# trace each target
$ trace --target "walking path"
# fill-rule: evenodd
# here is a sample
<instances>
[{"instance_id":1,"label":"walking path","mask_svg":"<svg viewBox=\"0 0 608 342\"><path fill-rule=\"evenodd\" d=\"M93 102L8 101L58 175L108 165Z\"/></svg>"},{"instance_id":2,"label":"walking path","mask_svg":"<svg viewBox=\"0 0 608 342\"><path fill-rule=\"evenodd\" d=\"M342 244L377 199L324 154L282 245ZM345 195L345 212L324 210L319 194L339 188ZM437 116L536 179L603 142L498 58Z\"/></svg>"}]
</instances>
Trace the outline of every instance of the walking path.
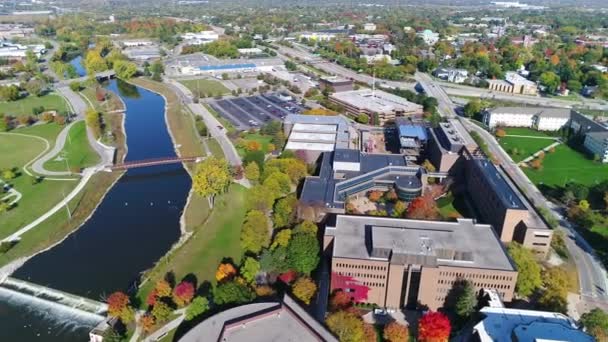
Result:
<instances>
[{"instance_id":1,"label":"walking path","mask_svg":"<svg viewBox=\"0 0 608 342\"><path fill-rule=\"evenodd\" d=\"M540 155L541 152L545 153L549 151L551 149L561 144L563 142L559 141L557 141L539 151L538 151L530 156L519 162L520 166L521 164L525 164L529 162Z\"/></svg>"},{"instance_id":2,"label":"walking path","mask_svg":"<svg viewBox=\"0 0 608 342\"><path fill-rule=\"evenodd\" d=\"M158 340L162 338L166 334L172 330L176 329L185 319L185 314L186 308L182 308L173 312L175 314L180 314L180 316L173 320L169 322L153 333L143 339L143 342L153 342Z\"/></svg>"},{"instance_id":3,"label":"walking path","mask_svg":"<svg viewBox=\"0 0 608 342\"><path fill-rule=\"evenodd\" d=\"M41 157L35 160L32 166L33 171L41 175L48 176L69 176L73 174L69 171L49 171L44 168L44 164L57 156L63 149L71 127L75 125L79 121L73 121L62 130L57 137L54 147L47 152Z\"/></svg>"}]
</instances>

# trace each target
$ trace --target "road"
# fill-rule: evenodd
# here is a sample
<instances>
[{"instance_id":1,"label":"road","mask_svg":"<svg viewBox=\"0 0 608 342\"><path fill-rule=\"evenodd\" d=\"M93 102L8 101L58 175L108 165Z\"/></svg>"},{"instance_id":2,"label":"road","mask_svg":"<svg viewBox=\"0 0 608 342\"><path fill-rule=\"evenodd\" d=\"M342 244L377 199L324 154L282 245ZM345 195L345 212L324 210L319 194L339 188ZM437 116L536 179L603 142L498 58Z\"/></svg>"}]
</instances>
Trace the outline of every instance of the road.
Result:
<instances>
[{"instance_id":1,"label":"road","mask_svg":"<svg viewBox=\"0 0 608 342\"><path fill-rule=\"evenodd\" d=\"M193 103L191 92L183 85L173 80L167 80L167 84L171 87L180 98L182 103L186 104L193 114L202 117L206 125L211 136L217 140L221 147L229 163L233 166L239 166L243 163L234 146L227 135L226 129L222 125L217 118L210 113L204 106L198 103Z\"/></svg>"}]
</instances>

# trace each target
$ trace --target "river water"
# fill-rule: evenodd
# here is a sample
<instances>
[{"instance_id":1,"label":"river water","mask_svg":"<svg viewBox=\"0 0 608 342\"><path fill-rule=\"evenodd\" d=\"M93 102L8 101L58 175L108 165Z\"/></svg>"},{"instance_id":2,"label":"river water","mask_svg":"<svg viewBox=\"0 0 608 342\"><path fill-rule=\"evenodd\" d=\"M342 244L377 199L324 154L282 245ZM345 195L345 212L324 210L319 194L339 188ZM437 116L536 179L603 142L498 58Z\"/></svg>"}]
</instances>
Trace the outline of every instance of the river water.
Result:
<instances>
[{"instance_id":1,"label":"river water","mask_svg":"<svg viewBox=\"0 0 608 342\"><path fill-rule=\"evenodd\" d=\"M92 299L102 300L113 291L134 289L139 279L139 273L151 267L178 240L180 233L179 221L191 186L191 180L181 164L176 164L130 170L114 185L89 221L57 246L31 259L15 273L13 277ZM0 291L0 341L88 341L87 333L96 320L77 313ZM112 81L107 87L122 97L127 107L125 122L128 150L126 161L175 156L174 148L166 127L164 116L164 99L155 93L117 81Z\"/></svg>"}]
</instances>

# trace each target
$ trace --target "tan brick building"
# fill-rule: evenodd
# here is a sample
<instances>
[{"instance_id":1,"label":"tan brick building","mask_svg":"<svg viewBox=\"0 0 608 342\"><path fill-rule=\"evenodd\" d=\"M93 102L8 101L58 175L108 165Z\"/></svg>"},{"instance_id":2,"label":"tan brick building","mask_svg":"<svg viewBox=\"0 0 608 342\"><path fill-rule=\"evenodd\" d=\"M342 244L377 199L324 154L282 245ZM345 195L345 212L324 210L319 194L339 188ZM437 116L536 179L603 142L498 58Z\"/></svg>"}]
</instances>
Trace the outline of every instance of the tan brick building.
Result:
<instances>
[{"instance_id":1,"label":"tan brick building","mask_svg":"<svg viewBox=\"0 0 608 342\"><path fill-rule=\"evenodd\" d=\"M350 294L354 301L374 304L394 311L403 307L413 308L422 306L434 310L443 306L446 297L456 281L466 279L474 285L475 289L494 288L504 301L511 302L517 277L517 271L492 227L488 225L475 224L472 220L460 219L456 222L440 222L374 217L337 215L334 222L328 222L326 229L325 247L332 250L331 290L341 289Z\"/></svg>"}]
</instances>

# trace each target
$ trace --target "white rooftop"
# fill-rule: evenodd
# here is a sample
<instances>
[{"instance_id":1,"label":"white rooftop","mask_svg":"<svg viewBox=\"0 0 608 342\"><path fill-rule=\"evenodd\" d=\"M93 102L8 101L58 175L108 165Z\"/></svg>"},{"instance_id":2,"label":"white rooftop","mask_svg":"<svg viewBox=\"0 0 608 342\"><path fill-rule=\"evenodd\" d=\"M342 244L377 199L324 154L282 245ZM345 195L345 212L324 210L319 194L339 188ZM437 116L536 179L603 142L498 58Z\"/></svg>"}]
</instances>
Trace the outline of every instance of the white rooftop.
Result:
<instances>
[{"instance_id":1,"label":"white rooftop","mask_svg":"<svg viewBox=\"0 0 608 342\"><path fill-rule=\"evenodd\" d=\"M381 112L402 111L409 112L422 110L422 106L408 101L404 98L383 91L377 90L364 89L362 90L357 90L340 92L332 94L331 97L343 102L348 103L353 106L362 109L366 109L372 112Z\"/></svg>"},{"instance_id":2,"label":"white rooftop","mask_svg":"<svg viewBox=\"0 0 608 342\"><path fill-rule=\"evenodd\" d=\"M315 124L299 123L295 123L292 129L292 131L304 132L308 132L331 133L335 133L337 129L337 125L335 124Z\"/></svg>"},{"instance_id":3,"label":"white rooftop","mask_svg":"<svg viewBox=\"0 0 608 342\"><path fill-rule=\"evenodd\" d=\"M289 140L308 141L325 142L329 142L333 143L336 138L336 133L313 133L297 132L293 131L290 135Z\"/></svg>"},{"instance_id":4,"label":"white rooftop","mask_svg":"<svg viewBox=\"0 0 608 342\"><path fill-rule=\"evenodd\" d=\"M333 151L335 147L335 143L326 143L306 142L288 141L284 149L291 150L300 150L319 151L328 152Z\"/></svg>"},{"instance_id":5,"label":"white rooftop","mask_svg":"<svg viewBox=\"0 0 608 342\"><path fill-rule=\"evenodd\" d=\"M589 342L594 341L592 337L578 329L576 323L569 317L560 313L552 312L526 310L503 308L498 308L486 307L479 311L486 317L474 327L474 332L478 335L480 342L512 342L515 335L517 341L566 341Z\"/></svg>"},{"instance_id":6,"label":"white rooftop","mask_svg":"<svg viewBox=\"0 0 608 342\"><path fill-rule=\"evenodd\" d=\"M521 84L527 86L533 86L537 85L533 82L527 79L515 72L507 72L505 75L505 80L510 83L513 84Z\"/></svg>"}]
</instances>

